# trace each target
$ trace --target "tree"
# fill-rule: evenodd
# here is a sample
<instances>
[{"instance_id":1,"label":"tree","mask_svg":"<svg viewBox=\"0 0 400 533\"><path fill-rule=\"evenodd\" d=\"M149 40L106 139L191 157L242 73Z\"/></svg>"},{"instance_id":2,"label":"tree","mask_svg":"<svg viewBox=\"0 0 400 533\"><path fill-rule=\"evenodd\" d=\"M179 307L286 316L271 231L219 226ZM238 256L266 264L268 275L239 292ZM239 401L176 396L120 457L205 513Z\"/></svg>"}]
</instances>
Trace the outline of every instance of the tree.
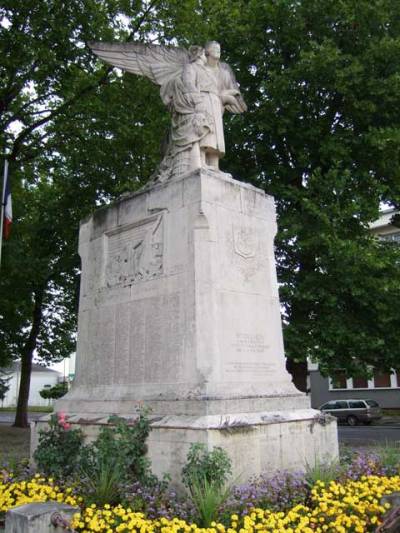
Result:
<instances>
[{"instance_id":1,"label":"tree","mask_svg":"<svg viewBox=\"0 0 400 533\"><path fill-rule=\"evenodd\" d=\"M236 71L250 109L246 116L226 118L229 147L223 167L236 177L250 181L276 197L280 229L277 239L278 274L282 285L286 351L291 361L303 363L307 356L320 362L323 372L344 368L350 373L367 372L371 363L387 369L396 364L400 346L397 306L399 288L398 249L374 241L368 234L368 223L377 218L380 201L399 206L400 137L398 120L400 57L400 5L393 0L361 0L355 5L351 0L220 0L196 0L144 2L103 1L39 2L12 1L0 10L3 19L0 43L4 65L0 85L2 144L10 150L17 223L13 238L7 243L0 295L1 332L0 359L22 357L23 376L16 425L25 425L30 366L34 352L44 359L63 357L73 349L80 261L76 254L78 221L98 205L146 181L154 169L167 114L156 97L158 91L145 80L119 73L96 62L84 42L89 40L136 39L187 44L218 38L223 44L223 55ZM127 106L126 95L134 95Z\"/></svg>"},{"instance_id":2,"label":"tree","mask_svg":"<svg viewBox=\"0 0 400 533\"><path fill-rule=\"evenodd\" d=\"M2 317L0 344L1 364L16 358L21 358L21 380L15 425L27 427L27 407L33 354L45 361L62 359L72 353L75 340L79 259L77 255L78 221L90 212L97 202L104 202L124 189L124 180L130 181L130 188L138 187L139 169L148 165L144 151L139 149L136 154L129 153L135 138L128 139L129 130L126 123L133 118L126 110L126 100L121 98L126 81L108 68L97 64L85 43L89 40L140 37L152 17L152 2L141 2L125 11L130 17L130 26L127 30L119 18L125 3L116 1L64 2L54 0L50 2L8 1L0 8L1 24L0 47L3 59L0 92L1 145L9 154L15 213L13 237L6 244L1 282L0 313ZM111 139L117 130L126 140L125 146L120 135L118 151ZM77 153L83 138L92 140L77 158ZM142 115L147 116L142 97L136 99L143 107ZM109 130L110 114L113 118L113 129ZM134 86L138 93L145 86Z\"/></svg>"},{"instance_id":3,"label":"tree","mask_svg":"<svg viewBox=\"0 0 400 533\"><path fill-rule=\"evenodd\" d=\"M48 388L45 388L39 391L40 396L44 399L58 399L64 396L68 391L68 383L65 381L58 383L52 387Z\"/></svg>"},{"instance_id":4,"label":"tree","mask_svg":"<svg viewBox=\"0 0 400 533\"><path fill-rule=\"evenodd\" d=\"M243 117L226 118L230 150L223 165L237 178L252 182L276 198L279 231L276 241L276 255L283 308L285 346L290 370L295 374L295 383L305 391L306 358L318 361L324 375L344 368L349 376L369 373L371 364L386 370L399 366L400 344L399 316L397 302L400 295L399 249L377 241L369 234L369 223L377 218L381 201L396 207L400 205L400 118L397 112L400 102L400 4L392 0L361 0L356 3L349 0L252 0L225 2L193 2L192 14L180 13L174 30L185 40L201 40L209 28L208 38L218 38L223 44L223 55L237 72L249 109Z\"/></svg>"},{"instance_id":5,"label":"tree","mask_svg":"<svg viewBox=\"0 0 400 533\"><path fill-rule=\"evenodd\" d=\"M399 250L374 240L369 234L368 224L378 217L380 201L400 205L400 122L398 114L392 112L400 105L400 4L389 0L350 2L311 0L294 2L279 1L273 2L252 1L242 12L242 40L251 27L252 40L246 40L246 48L237 60L250 109L241 132L234 128L233 134L236 139L235 168L246 168L250 179L276 197L280 229L277 240L278 275L282 285L281 296L285 310L284 316L286 353L292 361L304 363L307 357L319 362L321 371L326 374L340 368L345 369L349 376L368 373L370 364L386 370L398 366L400 347L398 301L400 294ZM305 389L304 379L299 385Z\"/></svg>"}]
</instances>

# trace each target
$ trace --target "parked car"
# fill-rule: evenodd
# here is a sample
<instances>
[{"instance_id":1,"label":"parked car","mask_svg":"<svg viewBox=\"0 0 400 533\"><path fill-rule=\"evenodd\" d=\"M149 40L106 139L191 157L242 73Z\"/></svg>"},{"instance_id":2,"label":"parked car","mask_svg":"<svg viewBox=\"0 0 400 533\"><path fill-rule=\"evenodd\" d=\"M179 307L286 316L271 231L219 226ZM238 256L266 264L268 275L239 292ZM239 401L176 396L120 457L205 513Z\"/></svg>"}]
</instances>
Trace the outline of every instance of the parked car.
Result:
<instances>
[{"instance_id":1,"label":"parked car","mask_svg":"<svg viewBox=\"0 0 400 533\"><path fill-rule=\"evenodd\" d=\"M379 405L376 401L368 399L351 399L347 400L333 400L323 404L320 408L321 411L326 412L335 416L341 421L347 422L347 425L354 426L361 422L365 424L369 424L373 421L382 417L381 409Z\"/></svg>"}]
</instances>

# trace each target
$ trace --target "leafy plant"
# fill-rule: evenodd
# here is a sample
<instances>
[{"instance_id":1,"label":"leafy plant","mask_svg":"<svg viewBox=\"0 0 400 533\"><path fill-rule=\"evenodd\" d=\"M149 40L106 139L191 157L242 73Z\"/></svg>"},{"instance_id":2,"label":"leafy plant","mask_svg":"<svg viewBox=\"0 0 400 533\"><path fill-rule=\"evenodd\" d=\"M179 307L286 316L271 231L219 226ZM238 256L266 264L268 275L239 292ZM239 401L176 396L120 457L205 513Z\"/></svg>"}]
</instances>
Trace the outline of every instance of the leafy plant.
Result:
<instances>
[{"instance_id":1,"label":"leafy plant","mask_svg":"<svg viewBox=\"0 0 400 533\"><path fill-rule=\"evenodd\" d=\"M189 486L192 500L197 512L197 522L202 527L210 527L212 522L217 520L219 511L230 496L232 490L231 486L224 486L214 480L210 482L205 475L193 474L189 476L190 484Z\"/></svg>"},{"instance_id":2,"label":"leafy plant","mask_svg":"<svg viewBox=\"0 0 400 533\"><path fill-rule=\"evenodd\" d=\"M378 453L385 475L396 475L400 473L400 445L397 443L391 443L387 442L378 448Z\"/></svg>"},{"instance_id":3,"label":"leafy plant","mask_svg":"<svg viewBox=\"0 0 400 533\"><path fill-rule=\"evenodd\" d=\"M121 484L124 477L121 464L118 459L112 456L106 456L102 455L98 459L87 472L83 467L80 471L81 476L80 480L85 489L86 499L87 504L95 503L96 505L103 506L106 504L117 504L121 495Z\"/></svg>"},{"instance_id":4,"label":"leafy plant","mask_svg":"<svg viewBox=\"0 0 400 533\"><path fill-rule=\"evenodd\" d=\"M129 424L127 420L116 416L110 418L108 425L102 427L96 440L82 449L79 465L80 482L88 497L91 502L115 503L121 499L125 486L138 481L146 485L156 482L156 478L151 473L149 460L145 455L147 450L145 442L150 431L150 425L146 412L141 411L135 424Z\"/></svg>"},{"instance_id":5,"label":"leafy plant","mask_svg":"<svg viewBox=\"0 0 400 533\"><path fill-rule=\"evenodd\" d=\"M78 465L80 453L82 448L84 436L81 429L71 429L63 414L59 414L50 416L49 429L39 430L39 443L34 454L34 458L40 471L49 476L53 476L59 479L64 479L72 475L76 470Z\"/></svg>"},{"instance_id":6,"label":"leafy plant","mask_svg":"<svg viewBox=\"0 0 400 533\"><path fill-rule=\"evenodd\" d=\"M306 460L305 477L306 481L310 487L314 485L317 481L321 481L325 483L338 479L342 471L342 468L339 461L334 459L327 459L324 461L322 461L316 457L312 466Z\"/></svg>"},{"instance_id":7,"label":"leafy plant","mask_svg":"<svg viewBox=\"0 0 400 533\"><path fill-rule=\"evenodd\" d=\"M66 381L62 381L64 382L58 383L52 387L48 388L45 388L39 391L40 396L44 399L56 399L60 398L65 395L68 391L68 384Z\"/></svg>"},{"instance_id":8,"label":"leafy plant","mask_svg":"<svg viewBox=\"0 0 400 533\"><path fill-rule=\"evenodd\" d=\"M231 461L227 453L220 447L214 447L212 451L208 451L203 443L196 443L191 445L190 449L188 453L186 463L182 470L182 479L185 486L190 487L194 478L198 480L204 479L208 484L219 487L224 486L228 478L232 474Z\"/></svg>"}]
</instances>

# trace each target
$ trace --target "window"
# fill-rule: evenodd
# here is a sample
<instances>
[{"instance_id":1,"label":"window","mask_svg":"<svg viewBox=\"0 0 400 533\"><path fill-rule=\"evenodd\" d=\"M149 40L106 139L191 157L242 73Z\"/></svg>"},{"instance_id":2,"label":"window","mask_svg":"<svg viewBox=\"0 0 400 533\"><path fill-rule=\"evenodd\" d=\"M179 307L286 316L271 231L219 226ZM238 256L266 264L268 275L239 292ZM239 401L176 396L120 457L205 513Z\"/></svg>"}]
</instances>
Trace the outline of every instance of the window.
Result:
<instances>
[{"instance_id":1,"label":"window","mask_svg":"<svg viewBox=\"0 0 400 533\"><path fill-rule=\"evenodd\" d=\"M376 401L372 400L366 400L366 404L367 403L369 407L379 407L379 405Z\"/></svg>"},{"instance_id":2,"label":"window","mask_svg":"<svg viewBox=\"0 0 400 533\"><path fill-rule=\"evenodd\" d=\"M400 244L400 232L396 232L389 234L381 235L380 238L382 241L398 243Z\"/></svg>"},{"instance_id":3,"label":"window","mask_svg":"<svg viewBox=\"0 0 400 533\"><path fill-rule=\"evenodd\" d=\"M354 377L353 380L353 388L368 388L368 381L366 378L360 377Z\"/></svg>"},{"instance_id":4,"label":"window","mask_svg":"<svg viewBox=\"0 0 400 533\"><path fill-rule=\"evenodd\" d=\"M391 387L391 383L390 374L388 373L381 373L375 372L374 377L374 386L377 388L385 388L383 387L389 388Z\"/></svg>"},{"instance_id":5,"label":"window","mask_svg":"<svg viewBox=\"0 0 400 533\"><path fill-rule=\"evenodd\" d=\"M365 403L362 401L349 401L349 404L350 408L355 409L365 409Z\"/></svg>"},{"instance_id":6,"label":"window","mask_svg":"<svg viewBox=\"0 0 400 533\"><path fill-rule=\"evenodd\" d=\"M339 371L329 378L329 390L333 391L343 389L343 390L364 389L372 390L376 388L385 388L400 389L400 369L398 370L393 370L390 372L375 371L373 378L368 379L364 377L359 377L347 378L345 372L346 371Z\"/></svg>"},{"instance_id":7,"label":"window","mask_svg":"<svg viewBox=\"0 0 400 533\"><path fill-rule=\"evenodd\" d=\"M348 408L348 404L347 401L337 401L336 404L336 408L339 409L346 409Z\"/></svg>"},{"instance_id":8,"label":"window","mask_svg":"<svg viewBox=\"0 0 400 533\"><path fill-rule=\"evenodd\" d=\"M332 388L335 389L346 389L347 387L347 383L346 376L344 372L337 372L332 378Z\"/></svg>"}]
</instances>

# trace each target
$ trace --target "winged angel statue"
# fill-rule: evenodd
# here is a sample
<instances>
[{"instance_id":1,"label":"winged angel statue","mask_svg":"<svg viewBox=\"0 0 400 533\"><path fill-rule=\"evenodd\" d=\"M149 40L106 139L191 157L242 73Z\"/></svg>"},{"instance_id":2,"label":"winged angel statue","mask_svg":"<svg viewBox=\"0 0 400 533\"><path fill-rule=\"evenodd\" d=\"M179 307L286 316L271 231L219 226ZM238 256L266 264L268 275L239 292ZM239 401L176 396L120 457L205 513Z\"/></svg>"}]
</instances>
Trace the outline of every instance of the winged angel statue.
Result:
<instances>
[{"instance_id":1,"label":"winged angel statue","mask_svg":"<svg viewBox=\"0 0 400 533\"><path fill-rule=\"evenodd\" d=\"M215 41L210 41L204 46L192 46L187 50L182 48L140 43L119 44L115 43L90 43L91 50L103 60L128 72L147 77L160 87L161 99L171 113L172 121L162 161L152 181L164 181L172 177L180 176L200 168L207 168L215 171L219 171L219 159L225 154L225 146L222 117L225 110L234 113L242 113L247 109L232 70L226 63L220 62L220 45Z\"/></svg>"}]
</instances>

